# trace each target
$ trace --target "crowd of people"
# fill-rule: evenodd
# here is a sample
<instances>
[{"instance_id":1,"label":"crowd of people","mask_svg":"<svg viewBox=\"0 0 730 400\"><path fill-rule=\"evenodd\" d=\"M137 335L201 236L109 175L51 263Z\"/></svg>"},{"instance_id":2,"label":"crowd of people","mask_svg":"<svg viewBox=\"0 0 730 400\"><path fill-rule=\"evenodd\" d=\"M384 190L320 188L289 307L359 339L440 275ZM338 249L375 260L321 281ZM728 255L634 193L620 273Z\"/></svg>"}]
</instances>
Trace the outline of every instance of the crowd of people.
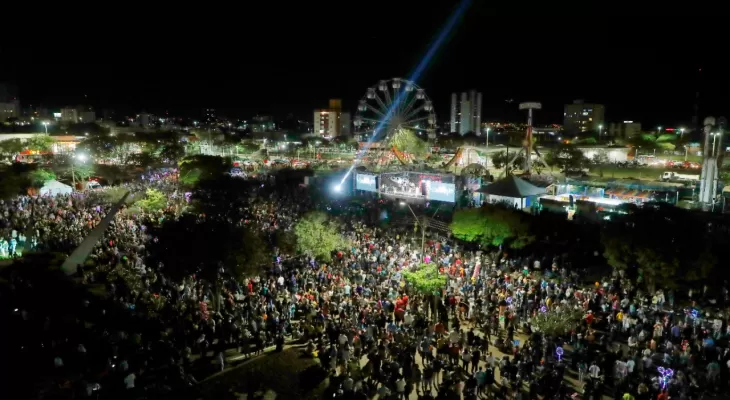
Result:
<instances>
[{"instance_id":1,"label":"crowd of people","mask_svg":"<svg viewBox=\"0 0 730 400\"><path fill-rule=\"evenodd\" d=\"M73 319L24 308L21 300L34 293L34 277L17 272L10 276L10 293L2 298L13 318L15 357L40 366L39 375L51 377L41 388L48 397L157 398L193 388L205 377L225 367L232 348L244 358L262 353L270 345L281 351L287 341L303 344L302 351L317 359L329 374L333 395L346 398L463 398L494 397L522 399L613 396L620 399L691 398L728 388L730 363L728 315L715 311L729 304L726 284L712 297L708 289L681 297L681 302L670 292L645 293L618 273L591 285L561 257L546 254L515 257L502 252L467 247L450 239L447 232L429 232L423 249L412 225L379 227L335 201L314 201L305 188L276 189L266 177L257 177L261 182L241 207L243 217L230 223L245 224L268 234L291 230L300 216L311 209L338 210L344 216L342 234L350 245L325 262L300 255L279 253L260 274L244 279L205 280L193 273L178 281L167 272L175 266L148 263L149 244L160 239L149 234L150 227L183 213L187 198L170 175L128 186L138 196L152 186L168 195L168 208L155 213L120 211L78 274L79 283L103 287L103 296L85 297ZM0 237L7 238L9 258L22 249L67 253L77 246L113 206L104 195L87 193L55 197L22 197L0 204ZM416 269L425 261L436 264L446 280L443 289L423 294L404 278L404 272ZM567 321L568 327L541 323L550 319ZM387 207L381 201L364 207Z\"/></svg>"}]
</instances>

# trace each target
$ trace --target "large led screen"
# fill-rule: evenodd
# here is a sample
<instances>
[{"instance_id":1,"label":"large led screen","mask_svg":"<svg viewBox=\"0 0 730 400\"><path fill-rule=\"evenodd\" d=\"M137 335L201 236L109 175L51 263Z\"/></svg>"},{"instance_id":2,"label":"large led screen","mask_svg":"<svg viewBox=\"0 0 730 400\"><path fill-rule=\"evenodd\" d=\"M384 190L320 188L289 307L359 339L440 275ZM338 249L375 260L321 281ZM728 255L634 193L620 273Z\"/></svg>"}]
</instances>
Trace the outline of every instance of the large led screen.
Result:
<instances>
[{"instance_id":1,"label":"large led screen","mask_svg":"<svg viewBox=\"0 0 730 400\"><path fill-rule=\"evenodd\" d=\"M433 181L424 181L426 191L425 195L428 200L432 200L448 202L455 202L455 184L451 183L445 183Z\"/></svg>"},{"instance_id":2,"label":"large led screen","mask_svg":"<svg viewBox=\"0 0 730 400\"><path fill-rule=\"evenodd\" d=\"M385 173L380 175L380 192L385 194L403 197L422 197L422 190L416 177L412 174L408 172L402 172L400 173Z\"/></svg>"},{"instance_id":3,"label":"large led screen","mask_svg":"<svg viewBox=\"0 0 730 400\"><path fill-rule=\"evenodd\" d=\"M357 173L356 176L356 189L359 190L375 192L377 191L376 179L376 175L362 174Z\"/></svg>"},{"instance_id":4,"label":"large led screen","mask_svg":"<svg viewBox=\"0 0 730 400\"><path fill-rule=\"evenodd\" d=\"M420 198L425 197L429 199L454 202L455 194L454 176L450 175L433 174L417 172L401 172L397 173L385 173L380 175L380 180L379 191L383 194L401 197ZM441 198L432 197L429 193L429 186L432 183L438 183L432 188L440 193L435 195ZM439 186L439 184L445 185L449 187ZM441 200L446 197L449 200Z\"/></svg>"}]
</instances>

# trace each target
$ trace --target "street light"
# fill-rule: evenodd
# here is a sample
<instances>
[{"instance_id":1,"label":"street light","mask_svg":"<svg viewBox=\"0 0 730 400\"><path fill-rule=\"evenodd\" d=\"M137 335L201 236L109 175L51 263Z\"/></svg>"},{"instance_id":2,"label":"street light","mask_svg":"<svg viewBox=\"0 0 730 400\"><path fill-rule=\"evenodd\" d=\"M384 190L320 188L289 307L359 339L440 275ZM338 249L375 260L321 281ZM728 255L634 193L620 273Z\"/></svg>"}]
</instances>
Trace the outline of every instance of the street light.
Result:
<instances>
[{"instance_id":1,"label":"street light","mask_svg":"<svg viewBox=\"0 0 730 400\"><path fill-rule=\"evenodd\" d=\"M72 179L74 189L76 188L75 167L75 160L78 160L83 163L89 158L86 154L80 153L81 154L76 154L72 157L71 161L71 165Z\"/></svg>"},{"instance_id":2,"label":"street light","mask_svg":"<svg viewBox=\"0 0 730 400\"><path fill-rule=\"evenodd\" d=\"M486 130L486 147L490 146L489 145L489 135L490 127L487 127Z\"/></svg>"},{"instance_id":3,"label":"street light","mask_svg":"<svg viewBox=\"0 0 730 400\"><path fill-rule=\"evenodd\" d=\"M45 129L45 133L48 134L48 128L47 128L49 123L47 121L43 121L42 124L44 125Z\"/></svg>"},{"instance_id":4,"label":"street light","mask_svg":"<svg viewBox=\"0 0 730 400\"><path fill-rule=\"evenodd\" d=\"M419 224L422 232L421 255L422 263L425 259L425 218L425 214L423 220L424 221L419 221L419 219L416 215L414 211L409 204L401 200L399 203L401 207L406 205L414 217L417 224Z\"/></svg>"},{"instance_id":5,"label":"street light","mask_svg":"<svg viewBox=\"0 0 730 400\"><path fill-rule=\"evenodd\" d=\"M681 128L679 129L680 131L680 142L683 138L683 134L685 130L685 128Z\"/></svg>"},{"instance_id":6,"label":"street light","mask_svg":"<svg viewBox=\"0 0 730 400\"><path fill-rule=\"evenodd\" d=\"M599 143L601 139L602 129L603 125L601 124L598 125L599 129Z\"/></svg>"},{"instance_id":7,"label":"street light","mask_svg":"<svg viewBox=\"0 0 730 400\"><path fill-rule=\"evenodd\" d=\"M661 135L662 126L658 126L658 136Z\"/></svg>"}]
</instances>

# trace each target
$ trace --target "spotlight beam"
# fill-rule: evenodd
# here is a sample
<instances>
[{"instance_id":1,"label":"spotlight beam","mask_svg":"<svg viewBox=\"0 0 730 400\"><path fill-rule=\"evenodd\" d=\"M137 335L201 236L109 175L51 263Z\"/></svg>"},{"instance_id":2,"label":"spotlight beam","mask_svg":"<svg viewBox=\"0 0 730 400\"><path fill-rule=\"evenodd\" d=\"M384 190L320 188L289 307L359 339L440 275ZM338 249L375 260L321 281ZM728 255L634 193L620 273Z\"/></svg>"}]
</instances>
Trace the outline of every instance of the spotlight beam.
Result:
<instances>
[{"instance_id":1,"label":"spotlight beam","mask_svg":"<svg viewBox=\"0 0 730 400\"><path fill-rule=\"evenodd\" d=\"M471 4L471 0L461 0L457 8L453 11L442 30L431 45L422 59L410 75L409 81L416 82L425 71L432 59L449 35L466 10ZM342 185L352 172L356 164L370 148L372 143L380 132L387 124L394 112L400 106L405 90L400 89L389 106L387 114L383 117L374 130L373 134L368 139L364 150L353 162L353 163L341 180L340 185Z\"/></svg>"}]
</instances>

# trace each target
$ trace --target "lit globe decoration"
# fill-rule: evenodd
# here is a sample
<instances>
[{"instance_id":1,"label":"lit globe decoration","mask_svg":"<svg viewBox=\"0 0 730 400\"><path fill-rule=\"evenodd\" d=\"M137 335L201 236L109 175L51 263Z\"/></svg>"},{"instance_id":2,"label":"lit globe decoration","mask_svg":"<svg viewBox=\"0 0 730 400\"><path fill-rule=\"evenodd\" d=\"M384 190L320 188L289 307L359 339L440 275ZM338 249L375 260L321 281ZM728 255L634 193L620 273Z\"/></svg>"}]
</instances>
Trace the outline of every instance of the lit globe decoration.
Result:
<instances>
[{"instance_id":1,"label":"lit globe decoration","mask_svg":"<svg viewBox=\"0 0 730 400\"><path fill-rule=\"evenodd\" d=\"M557 355L558 361L561 361L562 357L564 353L564 349L561 347L557 347L555 351L556 355Z\"/></svg>"},{"instance_id":2,"label":"lit globe decoration","mask_svg":"<svg viewBox=\"0 0 730 400\"><path fill-rule=\"evenodd\" d=\"M386 143L396 130L403 128L410 130L419 135L427 135L432 138L435 136L436 118L433 104L423 88L419 87L416 83L402 78L394 78L390 80L382 80L376 85L367 89L366 93L359 102L353 122L355 135L362 141L382 141Z\"/></svg>"},{"instance_id":3,"label":"lit globe decoration","mask_svg":"<svg viewBox=\"0 0 730 400\"><path fill-rule=\"evenodd\" d=\"M546 313L548 310L546 306L544 305L540 307L539 311L542 313Z\"/></svg>"},{"instance_id":4,"label":"lit globe decoration","mask_svg":"<svg viewBox=\"0 0 730 400\"><path fill-rule=\"evenodd\" d=\"M659 372L662 385L662 389L666 389L668 383L671 379L674 373L673 369L660 367L657 367L657 371Z\"/></svg>"}]
</instances>

